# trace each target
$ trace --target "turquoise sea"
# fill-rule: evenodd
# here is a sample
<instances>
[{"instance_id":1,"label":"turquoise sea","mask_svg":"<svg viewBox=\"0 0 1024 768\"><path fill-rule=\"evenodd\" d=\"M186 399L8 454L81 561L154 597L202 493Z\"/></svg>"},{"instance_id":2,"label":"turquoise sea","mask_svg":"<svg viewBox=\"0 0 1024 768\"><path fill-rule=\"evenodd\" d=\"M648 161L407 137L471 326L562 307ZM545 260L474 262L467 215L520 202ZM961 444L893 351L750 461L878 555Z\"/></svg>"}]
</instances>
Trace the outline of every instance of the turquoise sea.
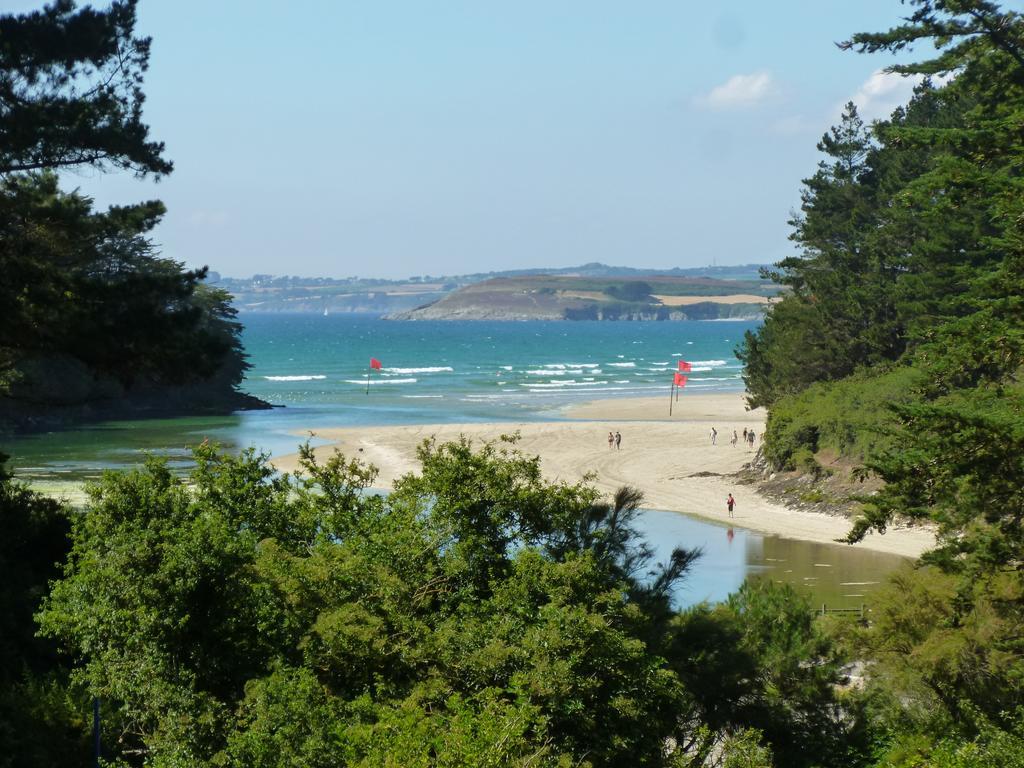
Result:
<instances>
[{"instance_id":1,"label":"turquoise sea","mask_svg":"<svg viewBox=\"0 0 1024 768\"><path fill-rule=\"evenodd\" d=\"M753 322L396 322L358 315L246 314L244 341L251 365L244 389L282 408L214 417L114 421L70 430L4 440L0 449L12 455L12 466L19 476L51 492L68 493L104 470L134 466L146 452L164 456L175 466L187 467L190 447L208 438L232 450L253 446L274 455L294 451L303 429L339 426L559 419L563 405L604 397L668 396L672 374L681 359L692 363L687 392L742 391L741 367L733 352ZM819 603L859 605L885 573L898 566L902 559L846 547L794 541L723 526L681 514L652 510L645 513L642 526L659 555L666 556L673 546L703 547L705 554L677 597L681 603L723 599L749 577L769 577L793 583ZM381 361L382 369L367 373L371 356Z\"/></svg>"},{"instance_id":2,"label":"turquoise sea","mask_svg":"<svg viewBox=\"0 0 1024 768\"><path fill-rule=\"evenodd\" d=\"M567 402L617 396L645 396L667 391L676 363L683 358L693 365L688 388L696 391L741 390L740 365L733 352L745 331L756 326L753 322L618 323L614 322L392 322L366 317L296 315L288 316L248 315L245 342L253 363L246 389L267 400L295 407L326 407L342 411L351 421L366 423L492 419L499 415L529 418ZM366 372L371 356L382 361L382 370Z\"/></svg>"}]
</instances>

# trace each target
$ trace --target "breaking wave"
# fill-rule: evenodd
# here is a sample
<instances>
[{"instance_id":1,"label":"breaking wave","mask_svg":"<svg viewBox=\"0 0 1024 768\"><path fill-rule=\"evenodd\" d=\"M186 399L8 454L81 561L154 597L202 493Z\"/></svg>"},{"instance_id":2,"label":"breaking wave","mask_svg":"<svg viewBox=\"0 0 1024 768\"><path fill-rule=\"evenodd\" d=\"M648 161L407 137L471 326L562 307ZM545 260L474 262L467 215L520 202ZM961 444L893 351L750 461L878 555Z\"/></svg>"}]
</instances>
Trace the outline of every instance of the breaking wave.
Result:
<instances>
[{"instance_id":1,"label":"breaking wave","mask_svg":"<svg viewBox=\"0 0 1024 768\"><path fill-rule=\"evenodd\" d=\"M370 379L369 385L390 384L410 384L418 382L416 378L395 379ZM347 383L366 386L367 382L365 379L357 380L343 380Z\"/></svg>"},{"instance_id":2,"label":"breaking wave","mask_svg":"<svg viewBox=\"0 0 1024 768\"><path fill-rule=\"evenodd\" d=\"M449 366L433 366L433 367L391 368L384 368L383 370L390 373L404 374L425 373L448 372L453 372L453 368Z\"/></svg>"}]
</instances>

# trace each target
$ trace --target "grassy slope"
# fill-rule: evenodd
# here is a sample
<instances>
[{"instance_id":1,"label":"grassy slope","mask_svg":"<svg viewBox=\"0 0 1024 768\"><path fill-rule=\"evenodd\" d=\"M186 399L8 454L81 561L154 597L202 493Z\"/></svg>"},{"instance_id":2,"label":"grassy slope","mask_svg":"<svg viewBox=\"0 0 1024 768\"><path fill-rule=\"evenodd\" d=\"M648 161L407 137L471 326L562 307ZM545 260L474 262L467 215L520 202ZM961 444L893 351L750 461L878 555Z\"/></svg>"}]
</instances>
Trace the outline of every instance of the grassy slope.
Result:
<instances>
[{"instance_id":1,"label":"grassy slope","mask_svg":"<svg viewBox=\"0 0 1024 768\"><path fill-rule=\"evenodd\" d=\"M426 307L409 314L408 318L492 318L506 316L521 319L561 319L566 317L584 319L591 313L627 315L634 314L666 314L671 311L695 318L756 316L761 310L760 304L746 303L716 304L712 302L700 302L683 307L667 307L652 296L649 300L634 302L619 301L603 294L608 287L625 285L630 280L566 276L529 276L493 279L467 286ZM651 286L653 294L669 297L689 296L714 298L746 294L759 297L777 294L777 287L758 281L730 281L701 278L650 277L643 281Z\"/></svg>"}]
</instances>

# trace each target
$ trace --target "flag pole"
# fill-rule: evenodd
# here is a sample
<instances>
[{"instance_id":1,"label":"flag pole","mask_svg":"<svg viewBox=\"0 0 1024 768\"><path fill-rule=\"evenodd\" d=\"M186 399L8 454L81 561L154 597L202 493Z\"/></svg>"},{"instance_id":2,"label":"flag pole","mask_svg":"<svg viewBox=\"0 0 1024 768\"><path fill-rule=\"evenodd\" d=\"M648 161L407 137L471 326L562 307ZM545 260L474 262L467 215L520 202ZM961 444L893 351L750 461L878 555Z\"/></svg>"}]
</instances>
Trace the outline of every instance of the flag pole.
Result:
<instances>
[{"instance_id":1,"label":"flag pole","mask_svg":"<svg viewBox=\"0 0 1024 768\"><path fill-rule=\"evenodd\" d=\"M674 381L670 389L670 405L669 414L671 417L672 413L673 399L675 391L675 386Z\"/></svg>"}]
</instances>

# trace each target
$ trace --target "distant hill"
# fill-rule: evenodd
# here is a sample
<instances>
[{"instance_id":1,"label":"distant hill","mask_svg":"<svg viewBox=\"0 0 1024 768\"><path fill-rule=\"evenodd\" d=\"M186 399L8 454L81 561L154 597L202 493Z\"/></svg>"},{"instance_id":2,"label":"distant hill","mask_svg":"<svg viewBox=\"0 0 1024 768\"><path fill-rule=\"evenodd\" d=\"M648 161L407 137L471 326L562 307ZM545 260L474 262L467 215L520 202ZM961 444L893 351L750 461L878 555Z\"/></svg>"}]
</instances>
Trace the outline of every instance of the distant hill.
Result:
<instances>
[{"instance_id":1,"label":"distant hill","mask_svg":"<svg viewBox=\"0 0 1024 768\"><path fill-rule=\"evenodd\" d=\"M665 278L744 282L753 294L761 296L767 283L759 278L760 264L724 267L678 268L663 270L611 266L595 262L567 268L548 268L439 276L424 275L398 280L353 277L335 278L259 275L248 278L223 277L213 272L209 281L233 295L234 305L242 312L308 312L313 313L360 312L398 316L438 302L455 291L474 285L499 279L531 279L543 277L577 279L576 283L567 283L557 290L601 291L614 278L644 279ZM724 289L728 293L742 293L747 289L737 284ZM607 281L599 284L584 284L587 277ZM702 295L697 288L698 282L690 282L695 295ZM578 308L587 309L592 306L583 301Z\"/></svg>"},{"instance_id":2,"label":"distant hill","mask_svg":"<svg viewBox=\"0 0 1024 768\"><path fill-rule=\"evenodd\" d=\"M412 310L388 315L389 319L402 320L665 320L751 318L760 317L772 296L778 293L778 287L762 280L723 280L704 277L646 276L642 279L553 275L495 278L463 287L438 300Z\"/></svg>"}]
</instances>

